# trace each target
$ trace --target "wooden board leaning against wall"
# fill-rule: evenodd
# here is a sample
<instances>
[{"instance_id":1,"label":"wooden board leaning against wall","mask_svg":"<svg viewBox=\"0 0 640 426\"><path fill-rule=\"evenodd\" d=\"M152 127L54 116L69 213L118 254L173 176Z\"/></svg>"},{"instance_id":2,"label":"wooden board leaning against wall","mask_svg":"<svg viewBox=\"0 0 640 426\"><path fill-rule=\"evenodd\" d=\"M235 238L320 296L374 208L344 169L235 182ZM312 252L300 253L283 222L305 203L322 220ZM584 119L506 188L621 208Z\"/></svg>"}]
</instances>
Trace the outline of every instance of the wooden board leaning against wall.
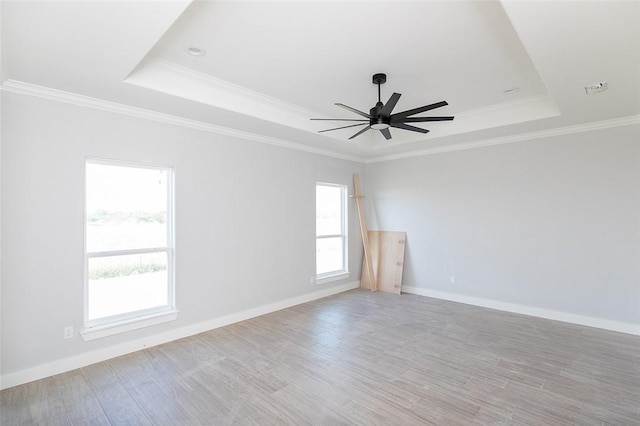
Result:
<instances>
[{"instance_id":1,"label":"wooden board leaning against wall","mask_svg":"<svg viewBox=\"0 0 640 426\"><path fill-rule=\"evenodd\" d=\"M368 231L368 237L373 267L376 280L376 288L380 291L397 294L401 292L406 236L406 232L380 231ZM371 288L371 284L366 274L362 274L361 288ZM365 267L363 258L363 271Z\"/></svg>"},{"instance_id":2,"label":"wooden board leaning against wall","mask_svg":"<svg viewBox=\"0 0 640 426\"><path fill-rule=\"evenodd\" d=\"M372 290L400 294L401 290L406 238L406 232L380 231L368 231L366 224L366 219L359 175L354 173L354 187L355 193L353 197L356 199L364 252L361 279L361 288L367 288Z\"/></svg>"}]
</instances>

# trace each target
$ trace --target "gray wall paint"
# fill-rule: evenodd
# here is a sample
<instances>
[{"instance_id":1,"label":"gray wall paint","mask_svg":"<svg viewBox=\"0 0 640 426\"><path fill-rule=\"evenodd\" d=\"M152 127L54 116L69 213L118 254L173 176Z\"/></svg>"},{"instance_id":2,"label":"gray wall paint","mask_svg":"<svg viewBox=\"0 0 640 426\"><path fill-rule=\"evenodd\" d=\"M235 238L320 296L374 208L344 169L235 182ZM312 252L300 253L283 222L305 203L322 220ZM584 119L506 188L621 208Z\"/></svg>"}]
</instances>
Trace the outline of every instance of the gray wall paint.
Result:
<instances>
[{"instance_id":1,"label":"gray wall paint","mask_svg":"<svg viewBox=\"0 0 640 426\"><path fill-rule=\"evenodd\" d=\"M317 286L308 283L314 268L314 185L317 180L351 184L352 173L361 172L371 228L408 231L404 285L510 302L624 322L640 323L640 162L639 125L369 165L359 164L25 96L2 93L1 216L1 375L219 317L340 284ZM86 156L167 164L176 168L177 302L181 312L177 321L89 342L61 337L64 326L82 327L83 257L83 175ZM350 280L359 279L361 251L354 201L350 201ZM457 276L457 285L449 285L449 275Z\"/></svg>"},{"instance_id":2,"label":"gray wall paint","mask_svg":"<svg viewBox=\"0 0 640 426\"><path fill-rule=\"evenodd\" d=\"M315 272L315 184L317 180L351 185L353 173L365 171L360 164L75 106L10 93L3 95L2 188L2 375L42 364L301 295L358 279L360 271L361 251L355 204L350 201L350 279L318 286L308 281ZM178 320L168 323L90 342L85 342L79 337L63 340L63 326L72 325L79 331L83 322L83 245L84 163L86 156L164 164L175 167L176 185L176 259Z\"/></svg>"},{"instance_id":3,"label":"gray wall paint","mask_svg":"<svg viewBox=\"0 0 640 426\"><path fill-rule=\"evenodd\" d=\"M367 165L367 182L371 219L380 229L407 231L407 258L403 285L519 304L629 323L640 324L640 125L604 130ZM448 282L453 274L458 280L454 286Z\"/></svg>"}]
</instances>

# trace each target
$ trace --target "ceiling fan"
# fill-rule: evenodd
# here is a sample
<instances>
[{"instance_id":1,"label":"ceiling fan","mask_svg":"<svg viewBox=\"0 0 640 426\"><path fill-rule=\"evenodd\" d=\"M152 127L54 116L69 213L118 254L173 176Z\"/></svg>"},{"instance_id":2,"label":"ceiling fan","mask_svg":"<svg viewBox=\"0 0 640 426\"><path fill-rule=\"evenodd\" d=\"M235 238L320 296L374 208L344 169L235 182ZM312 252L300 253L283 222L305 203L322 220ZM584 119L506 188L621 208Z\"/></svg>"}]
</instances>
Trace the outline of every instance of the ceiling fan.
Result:
<instances>
[{"instance_id":1,"label":"ceiling fan","mask_svg":"<svg viewBox=\"0 0 640 426\"><path fill-rule=\"evenodd\" d=\"M342 121L361 122L361 123L319 131L319 133L360 126L367 125L348 139L352 139L371 129L378 130L382 133L386 140L392 139L389 127L427 134L429 130L414 126L406 123L430 122L439 121L449 121L455 118L451 116L425 117L409 117L414 115L448 105L447 101L443 101L394 114L392 112L402 94L397 93L393 93L385 105L380 101L380 86L386 82L387 75L383 73L378 73L373 75L372 79L374 84L378 85L378 101L374 107L370 109L369 114L348 106L341 103L334 104L357 114L366 119L321 119L311 118L311 120L332 121Z\"/></svg>"}]
</instances>

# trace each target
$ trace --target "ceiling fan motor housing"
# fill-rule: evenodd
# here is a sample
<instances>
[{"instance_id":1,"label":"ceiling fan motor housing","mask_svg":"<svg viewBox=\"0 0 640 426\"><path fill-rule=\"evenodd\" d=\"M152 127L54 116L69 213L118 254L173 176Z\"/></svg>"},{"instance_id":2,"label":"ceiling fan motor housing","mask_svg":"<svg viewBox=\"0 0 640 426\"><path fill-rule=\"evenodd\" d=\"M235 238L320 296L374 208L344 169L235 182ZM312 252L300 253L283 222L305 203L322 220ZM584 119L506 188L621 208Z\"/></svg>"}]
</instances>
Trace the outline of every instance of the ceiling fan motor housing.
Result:
<instances>
[{"instance_id":1,"label":"ceiling fan motor housing","mask_svg":"<svg viewBox=\"0 0 640 426\"><path fill-rule=\"evenodd\" d=\"M379 101L374 107L370 109L370 126L375 129L379 130L380 129L388 128L390 123L390 117L381 115L381 111L383 107L383 103Z\"/></svg>"}]
</instances>

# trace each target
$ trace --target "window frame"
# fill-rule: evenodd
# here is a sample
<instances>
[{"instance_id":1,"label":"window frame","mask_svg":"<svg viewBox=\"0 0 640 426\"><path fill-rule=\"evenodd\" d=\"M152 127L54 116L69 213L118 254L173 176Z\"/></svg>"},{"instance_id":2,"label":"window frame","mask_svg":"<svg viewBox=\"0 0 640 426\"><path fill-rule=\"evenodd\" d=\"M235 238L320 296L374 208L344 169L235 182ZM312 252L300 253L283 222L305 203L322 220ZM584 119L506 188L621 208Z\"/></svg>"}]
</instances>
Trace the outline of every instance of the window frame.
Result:
<instances>
[{"instance_id":1,"label":"window frame","mask_svg":"<svg viewBox=\"0 0 640 426\"><path fill-rule=\"evenodd\" d=\"M348 246L348 185L325 182L316 182L315 188L316 190L316 201L317 199L317 191L319 186L332 187L341 189L341 227L340 234L336 234L318 235L317 230L317 221L316 224L316 234L315 238L317 251L317 244L319 239L332 238L341 238L343 250L342 269L317 274L317 252L315 257L316 271L315 278L316 284L322 284L350 277L349 269ZM316 217L317 215L317 203L316 205Z\"/></svg>"},{"instance_id":2,"label":"window frame","mask_svg":"<svg viewBox=\"0 0 640 426\"><path fill-rule=\"evenodd\" d=\"M84 208L83 228L84 240L83 313L84 329L80 332L84 340L91 340L176 319L178 312L175 305L175 215L174 170L171 166L156 164L96 158L86 158L84 164ZM130 249L111 250L94 252L87 252L87 167L92 164L110 166L163 171L167 173L167 217L166 222L167 246ZM153 307L89 320L89 259L140 254L152 254L154 253L166 253L167 259L167 305Z\"/></svg>"}]
</instances>

